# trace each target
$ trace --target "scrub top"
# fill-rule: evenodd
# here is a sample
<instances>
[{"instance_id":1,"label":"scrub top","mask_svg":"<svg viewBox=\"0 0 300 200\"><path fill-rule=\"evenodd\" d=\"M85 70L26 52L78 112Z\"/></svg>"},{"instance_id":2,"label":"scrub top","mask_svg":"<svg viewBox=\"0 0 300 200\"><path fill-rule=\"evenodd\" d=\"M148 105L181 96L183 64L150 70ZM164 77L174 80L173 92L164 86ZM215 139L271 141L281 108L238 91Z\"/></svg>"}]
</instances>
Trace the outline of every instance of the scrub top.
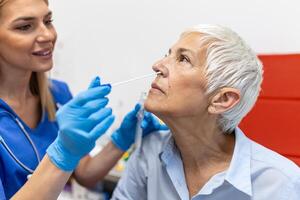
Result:
<instances>
[{"instance_id":1,"label":"scrub top","mask_svg":"<svg viewBox=\"0 0 300 200\"><path fill-rule=\"evenodd\" d=\"M36 168L39 162L33 147L20 127L17 123L16 119L21 123L33 142L41 159L44 157L47 147L54 141L57 136L58 130L58 124L54 121L49 121L47 113L43 113L40 121L36 128L32 129L27 126L17 115L10 106L0 99L0 200L11 198L25 183L30 172L25 169L19 164L18 164L9 151L13 153L17 159L21 161L25 166L33 170ZM65 83L55 80L50 80L50 89L57 107L57 108L69 101L72 97L68 87Z\"/></svg>"}]
</instances>

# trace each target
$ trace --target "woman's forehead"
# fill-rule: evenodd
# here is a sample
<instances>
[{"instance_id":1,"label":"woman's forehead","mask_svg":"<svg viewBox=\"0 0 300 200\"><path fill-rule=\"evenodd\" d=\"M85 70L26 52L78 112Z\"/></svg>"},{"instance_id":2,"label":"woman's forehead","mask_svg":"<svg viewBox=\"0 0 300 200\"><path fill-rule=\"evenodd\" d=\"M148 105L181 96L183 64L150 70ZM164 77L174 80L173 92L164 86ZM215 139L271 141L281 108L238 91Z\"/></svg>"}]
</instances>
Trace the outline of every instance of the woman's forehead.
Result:
<instances>
[{"instance_id":1,"label":"woman's forehead","mask_svg":"<svg viewBox=\"0 0 300 200\"><path fill-rule=\"evenodd\" d=\"M194 32L190 32L192 33L187 33L182 35L179 39L174 45L172 48L180 48L189 49L190 51L197 52L202 49L203 45L202 34L200 33Z\"/></svg>"},{"instance_id":2,"label":"woman's forehead","mask_svg":"<svg viewBox=\"0 0 300 200\"><path fill-rule=\"evenodd\" d=\"M5 17L8 20L13 20L14 18L23 17L36 17L43 16L49 12L47 1L41 0L7 0L3 6L1 8L1 17Z\"/></svg>"},{"instance_id":3,"label":"woman's forehead","mask_svg":"<svg viewBox=\"0 0 300 200\"><path fill-rule=\"evenodd\" d=\"M193 32L189 33L182 35L181 36L177 42L172 46L171 50L173 51L180 52L181 49L185 49L187 51L185 52L189 52L194 55L193 56L197 58L198 63L197 64L202 66L205 62L207 49L207 44L202 40L203 34L196 32Z\"/></svg>"}]
</instances>

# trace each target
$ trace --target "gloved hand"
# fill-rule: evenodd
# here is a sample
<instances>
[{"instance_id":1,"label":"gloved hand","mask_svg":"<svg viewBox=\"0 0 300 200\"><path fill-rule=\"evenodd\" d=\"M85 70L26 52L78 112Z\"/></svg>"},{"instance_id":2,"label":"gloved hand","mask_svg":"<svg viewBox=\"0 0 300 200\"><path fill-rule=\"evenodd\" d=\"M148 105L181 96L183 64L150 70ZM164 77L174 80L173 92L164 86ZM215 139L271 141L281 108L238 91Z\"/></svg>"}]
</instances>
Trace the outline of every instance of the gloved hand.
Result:
<instances>
[{"instance_id":1,"label":"gloved hand","mask_svg":"<svg viewBox=\"0 0 300 200\"><path fill-rule=\"evenodd\" d=\"M88 153L94 148L96 140L110 127L114 120L111 108L105 108L108 102L108 99L104 97L111 91L111 87L109 85L105 85L100 86L100 81L98 77L91 82L89 89L79 94L66 104L59 109L56 114L57 122L59 126L59 131L58 136L54 142L47 148L47 153L53 163L59 168L65 171L71 171L75 169L80 159Z\"/></svg>"},{"instance_id":2,"label":"gloved hand","mask_svg":"<svg viewBox=\"0 0 300 200\"><path fill-rule=\"evenodd\" d=\"M137 104L134 109L126 115L122 122L120 127L112 134L111 138L113 143L120 149L124 151L128 150L130 146L134 143L136 131L137 118L137 114L141 107L141 105ZM146 111L144 111L144 118L141 124L141 126L143 130L143 137L147 135L152 132L159 130L167 130L168 128L167 126L160 123L159 122L152 114Z\"/></svg>"}]
</instances>

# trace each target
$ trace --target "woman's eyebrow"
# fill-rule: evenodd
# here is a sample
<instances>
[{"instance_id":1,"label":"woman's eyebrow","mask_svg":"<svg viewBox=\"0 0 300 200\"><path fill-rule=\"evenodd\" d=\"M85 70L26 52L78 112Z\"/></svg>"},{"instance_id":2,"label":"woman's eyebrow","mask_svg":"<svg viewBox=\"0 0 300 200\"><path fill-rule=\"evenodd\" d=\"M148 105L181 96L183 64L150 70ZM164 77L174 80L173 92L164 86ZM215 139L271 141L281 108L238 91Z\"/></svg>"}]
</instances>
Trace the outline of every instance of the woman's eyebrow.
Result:
<instances>
[{"instance_id":1,"label":"woman's eyebrow","mask_svg":"<svg viewBox=\"0 0 300 200\"><path fill-rule=\"evenodd\" d=\"M52 11L50 11L44 16L47 17L52 16Z\"/></svg>"},{"instance_id":2,"label":"woman's eyebrow","mask_svg":"<svg viewBox=\"0 0 300 200\"><path fill-rule=\"evenodd\" d=\"M24 17L20 17L14 20L13 21L13 22L20 21L30 21L35 19L35 17L23 16Z\"/></svg>"},{"instance_id":3,"label":"woman's eyebrow","mask_svg":"<svg viewBox=\"0 0 300 200\"><path fill-rule=\"evenodd\" d=\"M179 48L175 51L178 53L188 52L193 54L194 52L189 49L183 48L181 48L183 47ZM168 51L169 55L170 54L172 53L172 49L170 48Z\"/></svg>"},{"instance_id":4,"label":"woman's eyebrow","mask_svg":"<svg viewBox=\"0 0 300 200\"><path fill-rule=\"evenodd\" d=\"M30 16L24 16L20 17L16 18L18 19L13 20L13 22L20 21L30 21L36 19L36 17ZM47 17L48 17L52 15L52 12L50 11L44 16Z\"/></svg>"},{"instance_id":5,"label":"woman's eyebrow","mask_svg":"<svg viewBox=\"0 0 300 200\"><path fill-rule=\"evenodd\" d=\"M180 48L176 51L180 53L187 52L193 54L194 54L194 52L188 49L184 48Z\"/></svg>"}]
</instances>

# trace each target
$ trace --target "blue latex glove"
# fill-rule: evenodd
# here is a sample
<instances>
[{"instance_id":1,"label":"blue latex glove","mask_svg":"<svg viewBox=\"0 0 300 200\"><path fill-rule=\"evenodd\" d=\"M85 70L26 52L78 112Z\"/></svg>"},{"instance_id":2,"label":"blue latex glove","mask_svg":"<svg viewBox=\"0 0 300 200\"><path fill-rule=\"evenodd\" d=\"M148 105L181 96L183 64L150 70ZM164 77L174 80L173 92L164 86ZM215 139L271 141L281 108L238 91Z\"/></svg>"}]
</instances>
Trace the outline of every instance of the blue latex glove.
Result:
<instances>
[{"instance_id":1,"label":"blue latex glove","mask_svg":"<svg viewBox=\"0 0 300 200\"><path fill-rule=\"evenodd\" d=\"M138 103L134 109L126 115L122 122L120 127L112 134L111 138L113 143L120 149L124 151L128 150L130 146L134 143L136 131L137 118L136 116L141 107ZM159 130L167 130L168 128L167 126L162 124L150 113L146 111L144 113L144 118L141 124L141 126L143 130L143 137L147 135L152 132Z\"/></svg>"},{"instance_id":2,"label":"blue latex glove","mask_svg":"<svg viewBox=\"0 0 300 200\"><path fill-rule=\"evenodd\" d=\"M114 120L111 108L105 108L108 102L108 99L104 97L111 91L110 85L100 86L100 79L98 77L91 82L89 89L79 94L66 104L59 109L56 114L57 122L59 126L59 131L58 136L54 142L47 148L47 153L52 162L59 168L65 171L73 171L81 158L87 154L94 148L96 140L110 127Z\"/></svg>"}]
</instances>

